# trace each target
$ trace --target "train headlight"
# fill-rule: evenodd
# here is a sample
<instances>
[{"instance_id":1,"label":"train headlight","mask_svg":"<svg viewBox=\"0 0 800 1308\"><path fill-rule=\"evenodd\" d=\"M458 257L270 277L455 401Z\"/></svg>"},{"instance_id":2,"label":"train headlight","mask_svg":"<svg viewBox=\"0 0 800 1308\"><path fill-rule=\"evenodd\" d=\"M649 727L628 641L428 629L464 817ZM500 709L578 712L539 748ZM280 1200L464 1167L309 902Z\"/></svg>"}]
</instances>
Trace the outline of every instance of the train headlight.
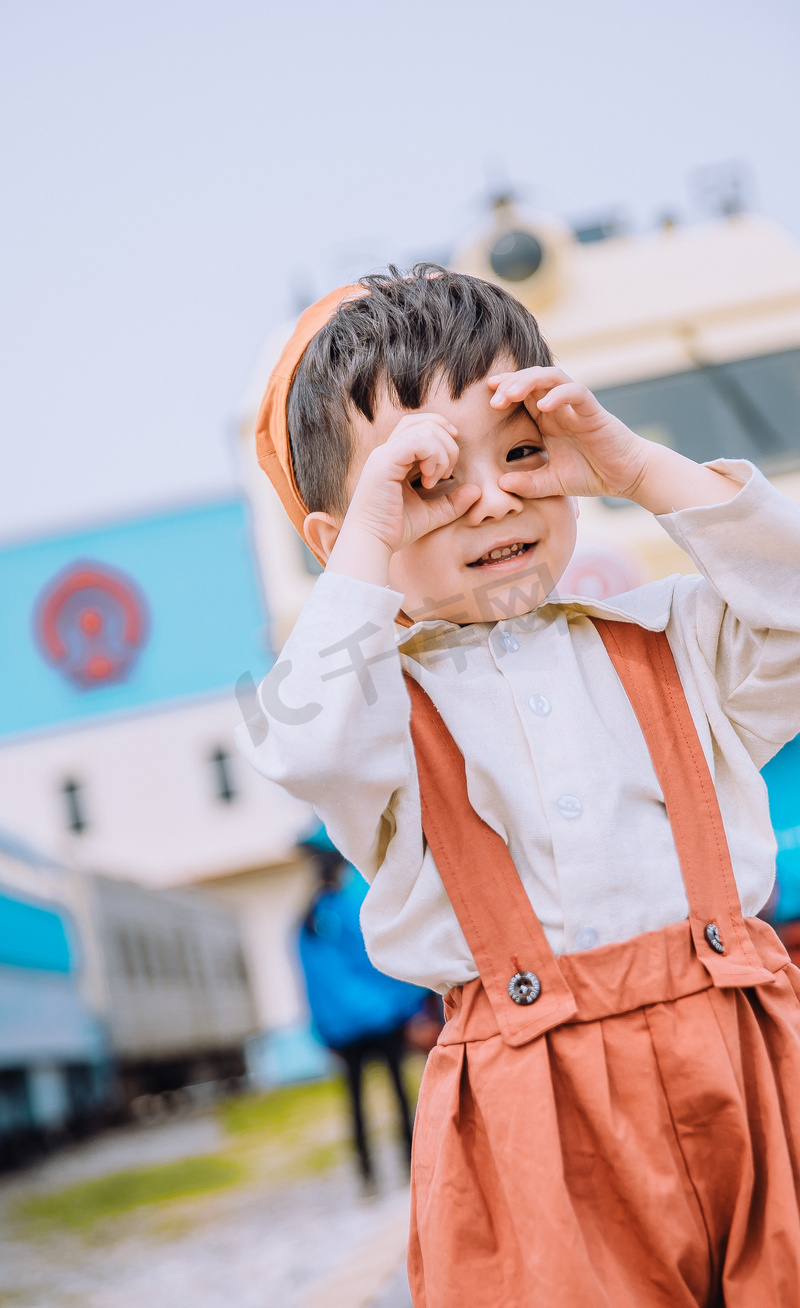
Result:
<instances>
[{"instance_id":1,"label":"train headlight","mask_svg":"<svg viewBox=\"0 0 800 1308\"><path fill-rule=\"evenodd\" d=\"M467 237L464 243L456 249L450 266L455 270L491 281L513 294L535 314L550 306L563 292L575 242L574 234L567 225L551 215L521 212L511 202L495 203L481 226Z\"/></svg>"},{"instance_id":2,"label":"train headlight","mask_svg":"<svg viewBox=\"0 0 800 1308\"><path fill-rule=\"evenodd\" d=\"M542 263L543 253L541 244L530 232L522 230L512 230L504 233L494 242L489 251L489 261L492 269L496 276L504 281L515 283L525 281L536 273Z\"/></svg>"}]
</instances>

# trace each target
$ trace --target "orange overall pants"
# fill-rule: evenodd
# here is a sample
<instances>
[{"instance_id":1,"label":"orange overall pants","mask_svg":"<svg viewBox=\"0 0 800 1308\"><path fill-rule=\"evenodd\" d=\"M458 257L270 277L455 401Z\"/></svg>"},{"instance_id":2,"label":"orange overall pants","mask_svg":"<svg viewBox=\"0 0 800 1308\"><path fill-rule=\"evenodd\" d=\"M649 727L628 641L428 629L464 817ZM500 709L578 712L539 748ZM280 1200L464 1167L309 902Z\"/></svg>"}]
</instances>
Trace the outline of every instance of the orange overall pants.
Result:
<instances>
[{"instance_id":1,"label":"orange overall pants","mask_svg":"<svg viewBox=\"0 0 800 1308\"><path fill-rule=\"evenodd\" d=\"M626 941L555 959L503 842L476 814L468 801L463 758L426 694L411 682L412 728L419 771L424 833L481 976L446 995L447 1023L425 1069L415 1127L409 1273L416 1308L800 1308L800 974L766 922L743 918L715 790L665 636L629 624L596 622L642 728L664 796L689 901L690 919Z\"/></svg>"}]
</instances>

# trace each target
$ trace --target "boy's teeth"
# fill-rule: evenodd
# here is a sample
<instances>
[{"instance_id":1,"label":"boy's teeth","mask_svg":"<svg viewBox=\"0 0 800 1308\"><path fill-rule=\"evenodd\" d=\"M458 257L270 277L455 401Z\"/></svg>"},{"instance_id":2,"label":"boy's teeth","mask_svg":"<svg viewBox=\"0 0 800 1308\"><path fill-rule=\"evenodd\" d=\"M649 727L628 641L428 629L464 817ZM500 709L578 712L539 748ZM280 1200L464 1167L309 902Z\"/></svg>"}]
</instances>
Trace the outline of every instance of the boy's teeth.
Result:
<instances>
[{"instance_id":1,"label":"boy's teeth","mask_svg":"<svg viewBox=\"0 0 800 1308\"><path fill-rule=\"evenodd\" d=\"M477 561L480 563L504 559L524 551L525 547L524 543L516 543L513 545L495 549L486 553Z\"/></svg>"}]
</instances>

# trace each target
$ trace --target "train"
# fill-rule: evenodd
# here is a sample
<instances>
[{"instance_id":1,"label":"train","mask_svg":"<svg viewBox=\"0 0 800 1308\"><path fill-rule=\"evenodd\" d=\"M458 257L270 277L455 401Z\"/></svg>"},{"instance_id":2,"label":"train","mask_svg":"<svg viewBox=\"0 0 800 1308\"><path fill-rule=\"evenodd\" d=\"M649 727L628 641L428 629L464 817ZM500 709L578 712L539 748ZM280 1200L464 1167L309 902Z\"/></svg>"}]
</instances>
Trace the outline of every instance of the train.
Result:
<instances>
[{"instance_id":1,"label":"train","mask_svg":"<svg viewBox=\"0 0 800 1308\"><path fill-rule=\"evenodd\" d=\"M165 1101L189 1087L239 1085L246 1072L244 1045L258 1027L235 915L198 891L161 891L69 867L43 855L9 833L0 831L0 1165L8 1166L61 1139L85 1134L103 1123L122 1119L138 1106Z\"/></svg>"}]
</instances>

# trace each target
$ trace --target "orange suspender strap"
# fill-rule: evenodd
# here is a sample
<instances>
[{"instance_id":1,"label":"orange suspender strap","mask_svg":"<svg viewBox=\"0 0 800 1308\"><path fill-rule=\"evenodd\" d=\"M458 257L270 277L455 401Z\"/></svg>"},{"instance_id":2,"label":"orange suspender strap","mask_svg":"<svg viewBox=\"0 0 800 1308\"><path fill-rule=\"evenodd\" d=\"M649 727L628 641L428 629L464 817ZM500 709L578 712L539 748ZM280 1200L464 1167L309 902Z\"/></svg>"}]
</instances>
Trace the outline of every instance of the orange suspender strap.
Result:
<instances>
[{"instance_id":1,"label":"orange suspender strap","mask_svg":"<svg viewBox=\"0 0 800 1308\"><path fill-rule=\"evenodd\" d=\"M689 902L691 930L696 952L716 986L749 986L774 982L774 977L763 966L744 925L730 854L715 788L665 633L648 631L635 624L593 620L636 714L663 794Z\"/></svg>"},{"instance_id":2,"label":"orange suspender strap","mask_svg":"<svg viewBox=\"0 0 800 1308\"><path fill-rule=\"evenodd\" d=\"M468 798L464 759L427 693L407 674L405 679L412 703L411 726L419 779L423 830L448 896L472 954L504 1040L512 1046L524 1044L575 1015L578 1007L529 901L505 842L477 815ZM542 984L538 1001L526 1007L510 1001L508 987L513 975L532 970Z\"/></svg>"}]
</instances>

